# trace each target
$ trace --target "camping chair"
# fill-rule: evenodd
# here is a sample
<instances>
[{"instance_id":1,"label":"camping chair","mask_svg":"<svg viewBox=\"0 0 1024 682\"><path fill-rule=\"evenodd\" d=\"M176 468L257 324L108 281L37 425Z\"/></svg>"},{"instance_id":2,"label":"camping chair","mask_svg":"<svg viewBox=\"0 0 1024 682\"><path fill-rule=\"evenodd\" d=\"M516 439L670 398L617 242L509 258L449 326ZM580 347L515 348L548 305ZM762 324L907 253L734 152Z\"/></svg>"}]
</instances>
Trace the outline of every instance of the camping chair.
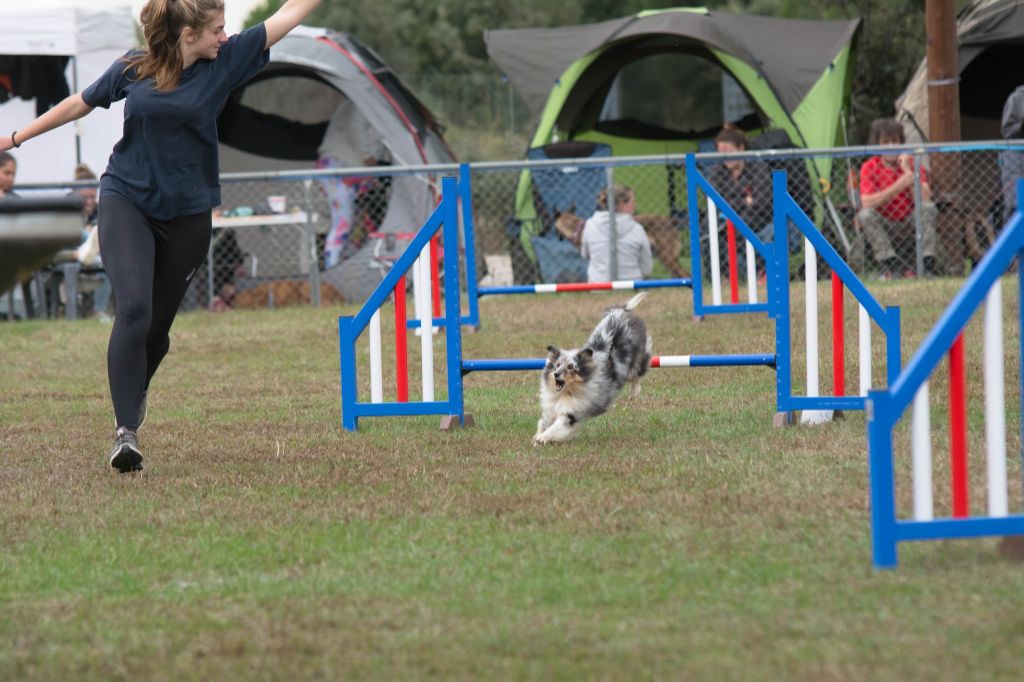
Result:
<instances>
[{"instance_id":1,"label":"camping chair","mask_svg":"<svg viewBox=\"0 0 1024 682\"><path fill-rule=\"evenodd\" d=\"M580 225L596 211L598 193L607 183L605 171L602 167L584 167L564 166L531 169L535 203L539 219L539 230L530 240L534 249L541 278L545 282L586 281L587 262L580 255L573 237L578 241L578 231L567 226ZM534 160L611 157L611 147L605 144L582 141L566 141L529 149L526 158Z\"/></svg>"}]
</instances>

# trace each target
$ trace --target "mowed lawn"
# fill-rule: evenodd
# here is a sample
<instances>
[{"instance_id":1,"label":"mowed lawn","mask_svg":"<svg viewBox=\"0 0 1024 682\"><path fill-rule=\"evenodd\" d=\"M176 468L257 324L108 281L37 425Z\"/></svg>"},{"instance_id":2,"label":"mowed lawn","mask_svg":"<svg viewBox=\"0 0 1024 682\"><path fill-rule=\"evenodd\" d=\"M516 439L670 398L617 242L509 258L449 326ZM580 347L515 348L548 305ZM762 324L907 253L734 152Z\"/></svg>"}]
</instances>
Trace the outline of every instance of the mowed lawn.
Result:
<instances>
[{"instance_id":1,"label":"mowed lawn","mask_svg":"<svg viewBox=\"0 0 1024 682\"><path fill-rule=\"evenodd\" d=\"M538 414L537 372L473 374L466 379L466 405L477 421L474 429L440 433L437 417L363 419L356 434L340 428L336 316L354 309L291 308L279 311L182 314L172 332L172 350L151 389L149 418L140 435L147 467L142 474L117 476L106 465L113 427L104 365L109 327L93 321L1 324L0 334L0 680L596 679L609 680L1018 680L1024 677L1024 566L1001 557L996 539L903 544L897 571L877 572L871 566L864 414L858 412L820 427L773 428L774 371L763 367L651 370L639 399L624 399L567 445L531 447ZM629 292L483 299L483 328L463 338L467 358L540 357L548 344L571 347L584 341L605 306L628 299ZM641 306L659 354L771 353L774 329L764 316L717 317L694 323L690 292L657 289ZM905 362L955 293L960 281L878 283L873 288L883 304L902 306ZM1005 284L1011 510L1021 511L1016 281ZM980 321L968 329L973 513L985 505ZM937 514L949 513L944 363L932 384ZM909 452L902 446L897 459L898 499L904 517L910 510ZM794 290L794 338L802 339L802 288ZM856 348L847 349L848 388L857 390ZM875 332L875 377L884 377L884 351ZM804 385L802 341L796 350L794 382ZM856 340L856 310L847 305L847 339ZM409 334L410 365L419 365L419 339ZM821 339L830 343L830 321L822 306ZM822 361L823 391L831 390L830 371ZM438 391L445 392L439 352Z\"/></svg>"}]
</instances>

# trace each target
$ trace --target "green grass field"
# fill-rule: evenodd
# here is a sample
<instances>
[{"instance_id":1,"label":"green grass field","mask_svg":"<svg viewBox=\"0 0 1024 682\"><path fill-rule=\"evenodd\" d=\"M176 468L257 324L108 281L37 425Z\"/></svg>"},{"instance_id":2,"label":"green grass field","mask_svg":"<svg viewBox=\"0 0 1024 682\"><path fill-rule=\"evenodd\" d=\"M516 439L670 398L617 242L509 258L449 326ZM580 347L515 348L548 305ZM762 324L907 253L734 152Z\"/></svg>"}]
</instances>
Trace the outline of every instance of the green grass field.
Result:
<instances>
[{"instance_id":1,"label":"green grass field","mask_svg":"<svg viewBox=\"0 0 1024 682\"><path fill-rule=\"evenodd\" d=\"M1024 676L1024 566L1000 557L994 538L901 545L899 569L882 573L871 569L864 414L856 413L824 426L773 429L774 373L769 368L652 369L637 400L624 399L568 445L531 447L538 413L536 373L473 374L466 379L466 405L477 421L474 429L439 433L437 417L363 419L356 434L340 429L336 316L351 309L182 314L172 332L172 350L151 388L149 420L140 435L147 466L142 474L117 476L106 465L113 430L104 364L108 327L91 321L0 324L0 680L424 679L1015 680ZM467 357L539 357L548 343L570 346L583 342L604 306L629 297L622 292L482 300L483 329L463 337ZM764 317L745 316L692 321L690 293L659 289L641 306L659 354L773 352L772 327ZM955 293L959 281L878 284L882 304L902 305L905 361ZM984 510L984 439L979 343L968 347L973 513ZM1007 323L1011 511L1021 511L1017 332ZM949 513L944 403L933 401L938 515ZM910 511L909 452L903 447L897 463L898 503L904 516ZM856 390L856 311L849 310L848 387ZM795 336L802 339L802 290L795 290ZM884 377L883 350L875 334L875 376ZM1008 315L1017 313L1016 285L1004 290ZM410 335L410 363L418 366L419 340ZM931 385L933 397L945 392L942 372ZM795 382L803 384L802 353L797 353ZM828 344L830 324L822 314L822 341ZM967 335L981 338L977 319Z\"/></svg>"}]
</instances>

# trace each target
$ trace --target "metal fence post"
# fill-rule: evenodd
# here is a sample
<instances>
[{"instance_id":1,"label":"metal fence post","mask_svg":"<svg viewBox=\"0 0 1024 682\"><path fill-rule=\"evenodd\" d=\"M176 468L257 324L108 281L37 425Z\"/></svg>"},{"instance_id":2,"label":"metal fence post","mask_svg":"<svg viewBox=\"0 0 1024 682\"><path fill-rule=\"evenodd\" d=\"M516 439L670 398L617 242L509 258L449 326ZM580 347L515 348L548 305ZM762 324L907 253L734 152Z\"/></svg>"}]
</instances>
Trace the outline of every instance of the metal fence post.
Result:
<instances>
[{"instance_id":1,"label":"metal fence post","mask_svg":"<svg viewBox=\"0 0 1024 682\"><path fill-rule=\"evenodd\" d=\"M215 239L211 238L208 248L207 261L207 299L205 307L209 307L212 303L214 294L214 252L213 248Z\"/></svg>"},{"instance_id":2,"label":"metal fence post","mask_svg":"<svg viewBox=\"0 0 1024 682\"><path fill-rule=\"evenodd\" d=\"M609 255L610 281L618 281L617 242L616 215L616 205L614 189L614 168L609 165L606 169L606 183L607 191L606 204L609 217Z\"/></svg>"},{"instance_id":3,"label":"metal fence post","mask_svg":"<svg viewBox=\"0 0 1024 682\"><path fill-rule=\"evenodd\" d=\"M922 200L921 177L921 159L919 151L915 151L913 155L914 218L915 230L915 246L916 272L918 278L922 278L924 274L923 233Z\"/></svg>"},{"instance_id":4,"label":"metal fence post","mask_svg":"<svg viewBox=\"0 0 1024 682\"><path fill-rule=\"evenodd\" d=\"M311 306L320 307L320 282L316 238L313 220L314 216L311 190L312 180L307 179L302 181L306 215L307 217L306 228L307 246L310 259L309 270L310 298Z\"/></svg>"}]
</instances>

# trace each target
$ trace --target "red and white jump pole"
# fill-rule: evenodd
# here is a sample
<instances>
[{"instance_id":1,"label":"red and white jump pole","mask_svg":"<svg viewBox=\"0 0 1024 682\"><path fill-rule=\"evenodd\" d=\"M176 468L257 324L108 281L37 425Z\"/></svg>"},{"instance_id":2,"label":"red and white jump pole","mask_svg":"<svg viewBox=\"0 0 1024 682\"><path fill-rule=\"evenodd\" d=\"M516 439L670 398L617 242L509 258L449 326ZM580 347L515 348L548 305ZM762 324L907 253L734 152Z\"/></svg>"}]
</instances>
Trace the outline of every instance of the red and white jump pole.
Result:
<instances>
[{"instance_id":1,"label":"red and white jump pole","mask_svg":"<svg viewBox=\"0 0 1024 682\"><path fill-rule=\"evenodd\" d=\"M863 305L858 304L859 313L858 318L859 377L859 395L866 397L871 386L872 369L871 338L871 319Z\"/></svg>"},{"instance_id":2,"label":"red and white jump pole","mask_svg":"<svg viewBox=\"0 0 1024 682\"><path fill-rule=\"evenodd\" d=\"M984 316L984 376L987 462L988 514L993 517L1008 516L1006 448L1005 378L1001 284L998 278L986 296Z\"/></svg>"},{"instance_id":3,"label":"red and white jump pole","mask_svg":"<svg viewBox=\"0 0 1024 682\"><path fill-rule=\"evenodd\" d=\"M712 305L722 305L720 263L719 253L718 218L717 205L708 197L707 208L709 231L709 245L710 273L712 289Z\"/></svg>"},{"instance_id":4,"label":"red and white jump pole","mask_svg":"<svg viewBox=\"0 0 1024 682\"><path fill-rule=\"evenodd\" d=\"M430 247L429 243L423 247L419 256L414 262L413 266L414 278L414 298L416 316L420 323L419 328L415 331L420 335L421 355L421 370L422 398L424 402L433 402L435 394L434 383L433 332L437 329L433 327L432 312L432 281L430 259Z\"/></svg>"},{"instance_id":5,"label":"red and white jump pole","mask_svg":"<svg viewBox=\"0 0 1024 682\"><path fill-rule=\"evenodd\" d=\"M831 279L832 287L832 309L833 377L834 395L839 396L845 395L845 357L844 306L844 285L837 273L833 270Z\"/></svg>"},{"instance_id":6,"label":"red and white jump pole","mask_svg":"<svg viewBox=\"0 0 1024 682\"><path fill-rule=\"evenodd\" d=\"M811 242L805 236L804 240L805 258L804 264L805 278L805 349L806 371L806 396L811 397L820 397L819 372L819 353L817 275L817 253ZM803 410L800 418L801 424L818 424L832 421L833 410Z\"/></svg>"},{"instance_id":7,"label":"red and white jump pole","mask_svg":"<svg viewBox=\"0 0 1024 682\"><path fill-rule=\"evenodd\" d=\"M726 225L729 267L730 303L737 304L739 301L737 242L735 226L731 220L727 220Z\"/></svg>"},{"instance_id":8,"label":"red and white jump pole","mask_svg":"<svg viewBox=\"0 0 1024 682\"><path fill-rule=\"evenodd\" d=\"M708 197L707 206L709 233L709 250L710 276L712 287L712 305L722 305L721 276L721 267L719 251L718 218L718 210L716 204ZM727 256L729 268L730 304L739 304L739 285L738 240L736 228L732 221L726 219ZM752 243L745 241L747 293L748 303L758 303L756 264L756 253Z\"/></svg>"},{"instance_id":9,"label":"red and white jump pole","mask_svg":"<svg viewBox=\"0 0 1024 682\"><path fill-rule=\"evenodd\" d=\"M745 240L746 264L748 303L754 304L758 303L757 280L755 254L755 250L753 245L749 240Z\"/></svg>"},{"instance_id":10,"label":"red and white jump pole","mask_svg":"<svg viewBox=\"0 0 1024 682\"><path fill-rule=\"evenodd\" d=\"M399 277L394 291L395 313L395 324L396 382L397 402L408 402L408 372L406 292L405 275Z\"/></svg>"},{"instance_id":11,"label":"red and white jump pole","mask_svg":"<svg viewBox=\"0 0 1024 682\"><path fill-rule=\"evenodd\" d=\"M991 517L1008 517L1008 496L1005 399L1005 378L1001 284L997 278L984 300L984 383L986 450L987 514ZM949 393L951 481L952 518L966 518L969 514L965 363L964 358L964 337L962 332L949 349ZM912 416L913 512L915 520L926 521L934 519L929 387L925 381L914 396Z\"/></svg>"},{"instance_id":12,"label":"red and white jump pole","mask_svg":"<svg viewBox=\"0 0 1024 682\"><path fill-rule=\"evenodd\" d=\"M810 241L805 238L805 294L806 328L805 342L807 370L807 396L819 396L819 358L817 280L817 254ZM831 271L831 303L833 396L846 396L846 382L845 285L837 272ZM858 303L858 351L860 395L866 396L871 384L871 321L866 309ZM801 423L822 423L831 420L832 412L826 410L805 410L801 417Z\"/></svg>"}]
</instances>

